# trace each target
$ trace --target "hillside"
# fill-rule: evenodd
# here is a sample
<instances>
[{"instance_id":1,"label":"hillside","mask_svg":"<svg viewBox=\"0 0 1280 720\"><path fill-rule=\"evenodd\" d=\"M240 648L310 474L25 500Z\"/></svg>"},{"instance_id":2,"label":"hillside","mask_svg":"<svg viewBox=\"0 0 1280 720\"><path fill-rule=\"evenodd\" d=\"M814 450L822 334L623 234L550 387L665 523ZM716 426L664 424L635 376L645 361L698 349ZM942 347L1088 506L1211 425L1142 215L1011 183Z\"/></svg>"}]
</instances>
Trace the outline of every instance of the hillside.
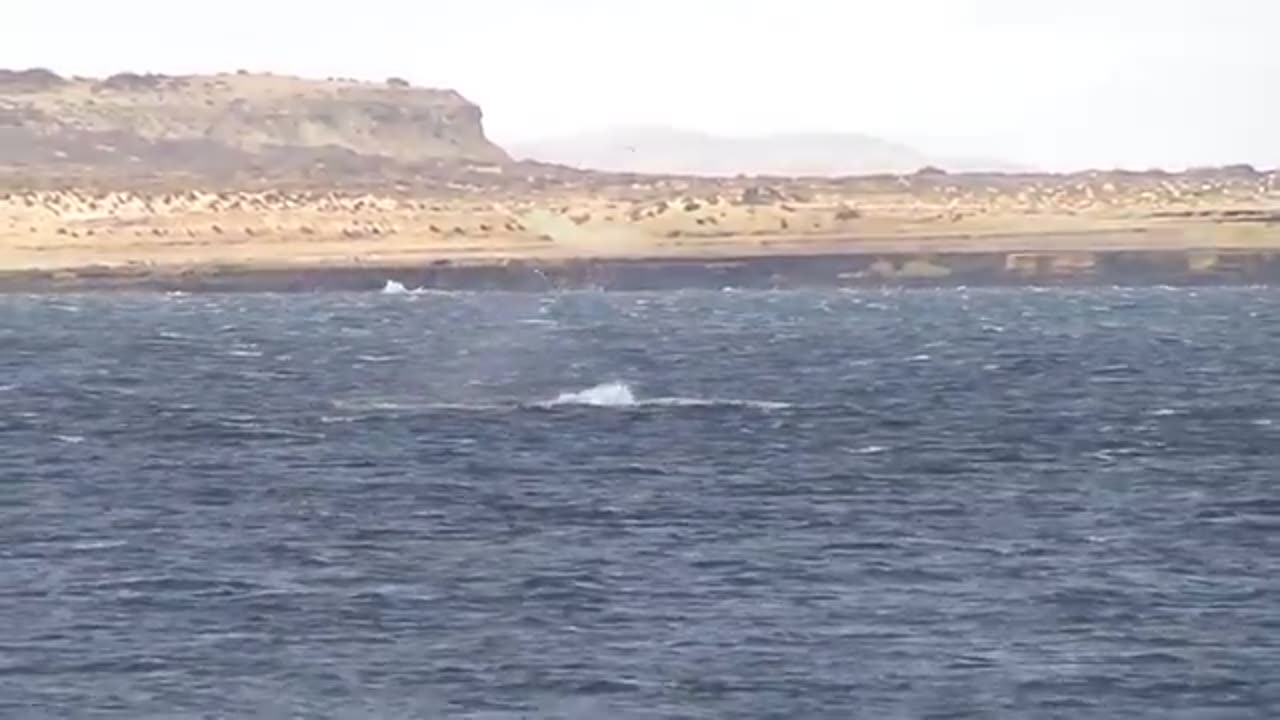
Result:
<instances>
[{"instance_id":1,"label":"hillside","mask_svg":"<svg viewBox=\"0 0 1280 720\"><path fill-rule=\"evenodd\" d=\"M843 133L792 133L758 136L728 137L664 127L633 127L506 144L513 157L600 171L653 174L728 177L739 175L824 177L913 172L925 166L936 166L952 171L1006 171L1016 169L1006 163L970 159L933 157L914 148L868 135Z\"/></svg>"},{"instance_id":2,"label":"hillside","mask_svg":"<svg viewBox=\"0 0 1280 720\"><path fill-rule=\"evenodd\" d=\"M320 81L265 74L236 73L207 76L180 76L120 74L104 79L66 79L46 70L0 71L0 173L42 176L71 174L109 178L152 175L191 175L208 179L228 178L244 172L270 176L312 176L380 174L387 165L408 166L446 162L501 163L508 159L504 151L485 138L480 109L454 91L417 88L395 78L379 84L336 79Z\"/></svg>"}]
</instances>

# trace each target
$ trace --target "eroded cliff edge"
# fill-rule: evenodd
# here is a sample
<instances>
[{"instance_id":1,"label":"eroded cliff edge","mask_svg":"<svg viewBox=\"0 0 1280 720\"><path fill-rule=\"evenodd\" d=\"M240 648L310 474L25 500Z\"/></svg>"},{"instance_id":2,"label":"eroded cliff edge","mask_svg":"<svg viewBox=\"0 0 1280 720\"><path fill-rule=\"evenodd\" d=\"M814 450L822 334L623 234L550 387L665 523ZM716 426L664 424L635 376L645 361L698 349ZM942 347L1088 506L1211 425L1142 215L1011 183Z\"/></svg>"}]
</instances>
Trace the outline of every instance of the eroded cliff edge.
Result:
<instances>
[{"instance_id":1,"label":"eroded cliff edge","mask_svg":"<svg viewBox=\"0 0 1280 720\"><path fill-rule=\"evenodd\" d=\"M39 70L0 71L0 173L10 184L78 181L83 183L126 184L148 178L229 185L256 180L293 182L377 173L385 166L398 166L405 175L444 162L488 164L507 162L507 153L484 137L481 109L454 91L417 88L394 78L380 84L338 79L320 81L265 74L238 73L207 76L176 76L122 73L103 79L67 78Z\"/></svg>"}]
</instances>

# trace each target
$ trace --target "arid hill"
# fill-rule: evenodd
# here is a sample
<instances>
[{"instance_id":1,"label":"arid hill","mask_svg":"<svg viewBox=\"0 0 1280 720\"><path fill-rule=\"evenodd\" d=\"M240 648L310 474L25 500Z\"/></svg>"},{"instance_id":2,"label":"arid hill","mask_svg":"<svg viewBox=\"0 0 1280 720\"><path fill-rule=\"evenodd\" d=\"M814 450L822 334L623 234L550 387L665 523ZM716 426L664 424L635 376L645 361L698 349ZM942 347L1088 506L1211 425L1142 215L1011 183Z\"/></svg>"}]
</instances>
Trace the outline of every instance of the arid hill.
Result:
<instances>
[{"instance_id":1,"label":"arid hill","mask_svg":"<svg viewBox=\"0 0 1280 720\"><path fill-rule=\"evenodd\" d=\"M123 73L103 79L63 78L48 70L0 71L0 173L11 176L117 179L152 176L190 177L226 181L242 174L290 178L386 174L390 165L406 176L419 166L506 163L508 155L484 136L480 109L454 91L417 88L395 78L379 84L337 79L322 81L263 74L236 73L207 76L175 76Z\"/></svg>"},{"instance_id":2,"label":"arid hill","mask_svg":"<svg viewBox=\"0 0 1280 720\"><path fill-rule=\"evenodd\" d=\"M172 282L255 273L382 272L396 269L673 259L715 267L742 259L810 257L826 271L822 257L860 258L848 281L968 277L964 258L981 257L992 277L1116 278L1111 263L1135 253L1164 268L1162 276L1210 278L1245 267L1239 277L1258 279L1261 266L1280 277L1280 174L1243 165L1181 172L955 173L936 167L861 176L752 175L752 168L725 166L727 176L706 176L683 169L651 174L593 171L514 159L484 137L480 109L451 90L416 89L403 82L315 81L261 74L180 77L122 74L102 80L67 79L47 71L0 72L0 287L74 287L87 277ZM780 161L822 160L822 142L804 153L783 152Z\"/></svg>"}]
</instances>

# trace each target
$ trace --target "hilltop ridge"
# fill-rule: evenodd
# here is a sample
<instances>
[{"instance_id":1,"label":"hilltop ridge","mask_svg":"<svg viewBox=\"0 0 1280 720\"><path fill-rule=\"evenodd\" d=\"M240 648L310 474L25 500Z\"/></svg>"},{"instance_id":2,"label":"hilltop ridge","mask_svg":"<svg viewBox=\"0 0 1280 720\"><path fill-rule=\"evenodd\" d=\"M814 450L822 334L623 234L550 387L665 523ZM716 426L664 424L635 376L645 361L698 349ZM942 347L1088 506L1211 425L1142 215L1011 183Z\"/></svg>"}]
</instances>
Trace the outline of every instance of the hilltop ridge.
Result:
<instances>
[{"instance_id":1,"label":"hilltop ridge","mask_svg":"<svg viewBox=\"0 0 1280 720\"><path fill-rule=\"evenodd\" d=\"M230 74L180 76L122 73L102 79L64 78L48 70L0 71L0 172L37 176L122 177L170 175L228 181L242 172L271 177L328 177L377 174L394 165L406 174L416 166L449 163L491 164L508 162L508 155L484 135L481 109L454 90L419 88L394 77L381 84L343 79L314 80L244 71Z\"/></svg>"}]
</instances>

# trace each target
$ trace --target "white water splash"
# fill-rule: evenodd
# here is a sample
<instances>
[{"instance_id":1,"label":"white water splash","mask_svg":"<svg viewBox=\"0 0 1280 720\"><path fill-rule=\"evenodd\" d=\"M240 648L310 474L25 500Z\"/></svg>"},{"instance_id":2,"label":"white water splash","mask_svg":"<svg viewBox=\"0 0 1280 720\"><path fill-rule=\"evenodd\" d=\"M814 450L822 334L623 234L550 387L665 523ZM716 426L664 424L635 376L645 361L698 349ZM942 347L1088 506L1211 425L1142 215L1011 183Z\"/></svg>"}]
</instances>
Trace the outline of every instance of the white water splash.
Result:
<instances>
[{"instance_id":1,"label":"white water splash","mask_svg":"<svg viewBox=\"0 0 1280 720\"><path fill-rule=\"evenodd\" d=\"M537 409L544 410L571 407L584 407L626 409L697 408L747 408L766 411L792 408L791 404L783 402L717 398L671 397L640 398L626 382L613 381L580 390L563 392L552 399L535 402L516 399L497 399L490 401L464 402L416 401L411 399L371 398L336 399L331 402L335 408L350 415L326 415L320 419L324 423L350 422L361 417L390 416L441 411L504 412Z\"/></svg>"},{"instance_id":2,"label":"white water splash","mask_svg":"<svg viewBox=\"0 0 1280 720\"><path fill-rule=\"evenodd\" d=\"M421 296L425 295L438 296L463 296L472 295L482 291L453 290L433 288L422 286L411 289L399 281L387 279L379 294L393 295Z\"/></svg>"},{"instance_id":3,"label":"white water splash","mask_svg":"<svg viewBox=\"0 0 1280 720\"><path fill-rule=\"evenodd\" d=\"M582 405L602 407L629 407L637 405L637 401L630 387L623 382L611 382L595 386L581 391L561 393L550 405Z\"/></svg>"},{"instance_id":4,"label":"white water splash","mask_svg":"<svg viewBox=\"0 0 1280 720\"><path fill-rule=\"evenodd\" d=\"M789 403L749 400L714 398L675 397L638 398L630 386L623 382L613 381L582 390L562 393L543 407L574 405L613 408L696 407L746 407L764 410L774 410L790 407Z\"/></svg>"},{"instance_id":5,"label":"white water splash","mask_svg":"<svg viewBox=\"0 0 1280 720\"><path fill-rule=\"evenodd\" d=\"M403 284L395 280L387 279L380 293L386 295L415 295L423 292L422 288L409 289Z\"/></svg>"}]
</instances>

